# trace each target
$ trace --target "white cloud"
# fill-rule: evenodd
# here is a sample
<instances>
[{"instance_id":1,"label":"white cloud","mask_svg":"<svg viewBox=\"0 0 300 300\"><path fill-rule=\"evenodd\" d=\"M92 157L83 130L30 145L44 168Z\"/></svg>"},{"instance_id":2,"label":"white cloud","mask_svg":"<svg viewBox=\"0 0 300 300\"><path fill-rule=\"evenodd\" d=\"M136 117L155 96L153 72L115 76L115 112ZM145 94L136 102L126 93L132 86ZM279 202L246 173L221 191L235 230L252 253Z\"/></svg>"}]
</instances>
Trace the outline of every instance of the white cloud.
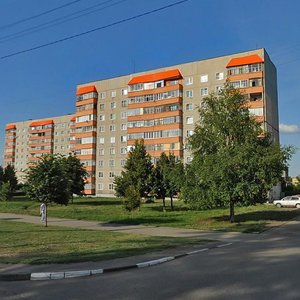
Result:
<instances>
[{"instance_id":1,"label":"white cloud","mask_svg":"<svg viewBox=\"0 0 300 300\"><path fill-rule=\"evenodd\" d=\"M292 125L282 124L283 123L279 124L279 129L281 133L285 133L289 134L300 133L300 127L297 125Z\"/></svg>"}]
</instances>

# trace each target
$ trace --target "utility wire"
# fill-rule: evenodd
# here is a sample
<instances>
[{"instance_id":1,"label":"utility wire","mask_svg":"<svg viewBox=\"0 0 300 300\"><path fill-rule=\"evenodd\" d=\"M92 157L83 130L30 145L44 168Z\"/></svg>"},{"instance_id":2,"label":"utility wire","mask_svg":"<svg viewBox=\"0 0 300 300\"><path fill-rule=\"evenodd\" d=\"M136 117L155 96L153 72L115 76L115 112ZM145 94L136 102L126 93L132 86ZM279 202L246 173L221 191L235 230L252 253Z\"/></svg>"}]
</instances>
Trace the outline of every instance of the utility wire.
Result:
<instances>
[{"instance_id":1,"label":"utility wire","mask_svg":"<svg viewBox=\"0 0 300 300\"><path fill-rule=\"evenodd\" d=\"M127 0L121 0L112 4L108 5L92 11L88 11L96 7L101 6L105 4L114 1L112 0L109 0L102 2L84 9L55 19L35 26L4 36L0 37L0 44L3 43L25 36L32 33L38 32L42 30L68 22L86 15L100 11L118 4L125 1L129 1ZM77 16L75 16L79 14L81 15ZM81 13L84 12L86 13ZM71 17L74 16L76 17ZM64 19L67 18L69 19Z\"/></svg>"},{"instance_id":2,"label":"utility wire","mask_svg":"<svg viewBox=\"0 0 300 300\"><path fill-rule=\"evenodd\" d=\"M16 52L0 57L1 60L21 54L29 52L40 49L45 47L63 42L72 39L89 34L91 33L117 25L128 22L132 20L138 19L147 15L153 14L160 11L176 6L185 2L190 1L188 0L182 0L171 4L152 10L124 19L99 27L77 34L70 36L57 40L50 42L34 47L23 50Z\"/></svg>"},{"instance_id":3,"label":"utility wire","mask_svg":"<svg viewBox=\"0 0 300 300\"><path fill-rule=\"evenodd\" d=\"M56 7L52 9L45 11L36 15L31 16L20 20L6 25L1 26L0 29L1 30L12 27L19 24L26 22L30 20L35 19L41 16L51 13L55 11L66 7L74 4L83 0L74 0L58 7Z\"/></svg>"}]
</instances>

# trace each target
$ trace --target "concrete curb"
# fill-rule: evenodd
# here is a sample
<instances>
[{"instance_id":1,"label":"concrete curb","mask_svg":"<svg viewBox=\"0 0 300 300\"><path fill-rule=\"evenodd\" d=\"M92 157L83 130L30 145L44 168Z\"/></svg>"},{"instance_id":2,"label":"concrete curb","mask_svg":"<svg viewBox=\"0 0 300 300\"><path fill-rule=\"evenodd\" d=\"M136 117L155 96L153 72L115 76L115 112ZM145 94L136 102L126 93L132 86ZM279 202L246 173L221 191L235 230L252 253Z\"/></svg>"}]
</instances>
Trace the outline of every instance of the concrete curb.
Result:
<instances>
[{"instance_id":1,"label":"concrete curb","mask_svg":"<svg viewBox=\"0 0 300 300\"><path fill-rule=\"evenodd\" d=\"M142 268L149 267L157 265L190 255L198 254L199 253L214 249L222 248L233 244L231 243L224 244L214 245L210 247L203 248L185 253L180 254L173 256L168 256L157 259L130 265L118 267L114 267L102 269L96 269L75 271L55 272L48 272L30 273L0 274L0 281L14 281L37 280L56 280L72 278L85 277L107 273L126 270L136 268Z\"/></svg>"}]
</instances>

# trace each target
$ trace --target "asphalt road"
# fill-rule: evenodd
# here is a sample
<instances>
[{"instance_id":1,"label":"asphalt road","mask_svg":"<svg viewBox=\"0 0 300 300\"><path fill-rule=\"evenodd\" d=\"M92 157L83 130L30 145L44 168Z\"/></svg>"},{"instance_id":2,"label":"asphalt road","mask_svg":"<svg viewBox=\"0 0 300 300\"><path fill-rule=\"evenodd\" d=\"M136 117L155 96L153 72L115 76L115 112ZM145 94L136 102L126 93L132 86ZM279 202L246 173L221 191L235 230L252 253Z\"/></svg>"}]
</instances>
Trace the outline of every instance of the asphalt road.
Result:
<instances>
[{"instance_id":1,"label":"asphalt road","mask_svg":"<svg viewBox=\"0 0 300 300\"><path fill-rule=\"evenodd\" d=\"M143 269L135 269L114 273L103 274L98 276L53 281L36 281L0 282L0 300L27 299L52 299L73 299L126 299L130 300L137 299L145 300L168 299L240 299L244 300L251 299L266 299L270 300L300 299L300 221L292 221L281 227L259 235L250 235L234 241L232 245L222 248L218 248L185 257L163 264Z\"/></svg>"}]
</instances>

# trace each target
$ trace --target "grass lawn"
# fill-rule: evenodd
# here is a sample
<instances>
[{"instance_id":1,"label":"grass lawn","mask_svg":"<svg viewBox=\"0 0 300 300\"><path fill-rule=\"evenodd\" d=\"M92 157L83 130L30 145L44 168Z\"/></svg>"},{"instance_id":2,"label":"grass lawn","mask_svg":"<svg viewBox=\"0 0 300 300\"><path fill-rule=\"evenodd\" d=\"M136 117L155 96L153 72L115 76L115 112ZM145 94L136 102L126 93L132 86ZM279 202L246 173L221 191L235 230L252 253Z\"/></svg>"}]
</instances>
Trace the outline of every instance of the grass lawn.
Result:
<instances>
[{"instance_id":1,"label":"grass lawn","mask_svg":"<svg viewBox=\"0 0 300 300\"><path fill-rule=\"evenodd\" d=\"M65 263L87 261L100 261L105 259L109 259L134 255L149 252L155 250L178 246L178 245L205 242L198 239L160 237L147 237L139 235L110 232L104 231L84 230L51 226L46 228L42 225L37 225L22 223L11 221L0 220L0 263L24 263L31 264L54 263Z\"/></svg>"},{"instance_id":2,"label":"grass lawn","mask_svg":"<svg viewBox=\"0 0 300 300\"><path fill-rule=\"evenodd\" d=\"M163 212L161 201L149 204L142 204L141 210L130 213L123 210L120 199L112 198L75 198L74 203L67 206L53 205L49 206L47 214L51 217L56 217L86 220L91 220L102 221L110 223L135 224L188 228L204 230L217 230L247 232L260 232L265 230L271 226L279 225L286 221L300 215L300 210L296 209L290 209L278 208L272 205L261 204L247 207L236 207L235 211L236 215L236 223L229 223L228 219L229 209L215 209L204 211L193 211L188 209L185 204L180 201L175 201L175 210L171 211ZM27 200L22 198L7 202L0 202L0 212L10 212L22 214L39 215L39 203Z\"/></svg>"}]
</instances>

